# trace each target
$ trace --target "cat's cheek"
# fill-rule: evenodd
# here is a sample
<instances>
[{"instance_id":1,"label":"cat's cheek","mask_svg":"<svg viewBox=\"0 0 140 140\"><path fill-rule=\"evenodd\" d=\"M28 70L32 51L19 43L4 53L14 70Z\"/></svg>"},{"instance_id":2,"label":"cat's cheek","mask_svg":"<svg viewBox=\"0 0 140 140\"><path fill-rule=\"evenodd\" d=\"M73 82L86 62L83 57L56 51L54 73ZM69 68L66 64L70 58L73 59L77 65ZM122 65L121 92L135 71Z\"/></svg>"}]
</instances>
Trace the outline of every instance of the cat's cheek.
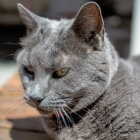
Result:
<instances>
[{"instance_id":1,"label":"cat's cheek","mask_svg":"<svg viewBox=\"0 0 140 140\"><path fill-rule=\"evenodd\" d=\"M22 79L22 83L25 91L26 90L28 89L28 91L31 86L33 82L29 80L30 79L26 76L23 76Z\"/></svg>"},{"instance_id":2,"label":"cat's cheek","mask_svg":"<svg viewBox=\"0 0 140 140\"><path fill-rule=\"evenodd\" d=\"M29 101L29 96L31 92L31 88L29 86L25 91L24 95L24 99L27 101Z\"/></svg>"},{"instance_id":3,"label":"cat's cheek","mask_svg":"<svg viewBox=\"0 0 140 140\"><path fill-rule=\"evenodd\" d=\"M24 94L24 98L27 103L31 106L36 108L37 107L35 103L31 101L29 95L30 97L31 89L32 88L28 87Z\"/></svg>"},{"instance_id":4,"label":"cat's cheek","mask_svg":"<svg viewBox=\"0 0 140 140\"><path fill-rule=\"evenodd\" d=\"M23 82L24 84L28 84L29 82L29 78L25 76L23 78Z\"/></svg>"}]
</instances>

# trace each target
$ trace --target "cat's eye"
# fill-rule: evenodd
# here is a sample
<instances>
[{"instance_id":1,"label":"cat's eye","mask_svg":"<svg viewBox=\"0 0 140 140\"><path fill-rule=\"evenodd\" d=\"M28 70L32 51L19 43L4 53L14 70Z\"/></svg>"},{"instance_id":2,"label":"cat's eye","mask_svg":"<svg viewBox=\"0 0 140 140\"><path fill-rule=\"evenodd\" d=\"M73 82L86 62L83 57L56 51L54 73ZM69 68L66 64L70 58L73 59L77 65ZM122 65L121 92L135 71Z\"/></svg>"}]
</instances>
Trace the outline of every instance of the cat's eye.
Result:
<instances>
[{"instance_id":1,"label":"cat's eye","mask_svg":"<svg viewBox=\"0 0 140 140\"><path fill-rule=\"evenodd\" d=\"M34 71L32 67L25 67L26 71L31 74L35 72Z\"/></svg>"},{"instance_id":2,"label":"cat's eye","mask_svg":"<svg viewBox=\"0 0 140 140\"><path fill-rule=\"evenodd\" d=\"M69 68L62 68L64 69L60 69L54 72L53 74L53 78L60 78L66 76L66 75L69 71Z\"/></svg>"},{"instance_id":3,"label":"cat's eye","mask_svg":"<svg viewBox=\"0 0 140 140\"><path fill-rule=\"evenodd\" d=\"M34 80L34 72L33 68L29 66L29 67L24 66L24 70L27 75L28 76L30 80Z\"/></svg>"}]
</instances>

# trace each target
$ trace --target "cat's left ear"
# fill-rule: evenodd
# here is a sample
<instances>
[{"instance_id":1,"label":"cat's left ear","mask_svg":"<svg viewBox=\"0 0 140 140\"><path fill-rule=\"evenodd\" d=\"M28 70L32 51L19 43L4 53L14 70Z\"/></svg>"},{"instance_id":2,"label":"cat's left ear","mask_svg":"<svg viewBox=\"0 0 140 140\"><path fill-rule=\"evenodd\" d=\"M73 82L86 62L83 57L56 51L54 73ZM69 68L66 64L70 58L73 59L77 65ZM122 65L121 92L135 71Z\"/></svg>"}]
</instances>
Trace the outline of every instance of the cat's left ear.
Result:
<instances>
[{"instance_id":1,"label":"cat's left ear","mask_svg":"<svg viewBox=\"0 0 140 140\"><path fill-rule=\"evenodd\" d=\"M86 41L88 43L94 39L95 39L97 35L101 37L102 40L104 40L104 24L100 8L97 3L93 2L89 2L83 6L80 10L76 17L72 27L73 30L80 39Z\"/></svg>"},{"instance_id":2,"label":"cat's left ear","mask_svg":"<svg viewBox=\"0 0 140 140\"><path fill-rule=\"evenodd\" d=\"M18 2L17 6L20 16L23 22L27 28L27 31L30 32L35 31L33 30L37 29L38 25L38 21L39 21L41 17L37 16L37 15L30 11L21 4L19 3Z\"/></svg>"}]
</instances>

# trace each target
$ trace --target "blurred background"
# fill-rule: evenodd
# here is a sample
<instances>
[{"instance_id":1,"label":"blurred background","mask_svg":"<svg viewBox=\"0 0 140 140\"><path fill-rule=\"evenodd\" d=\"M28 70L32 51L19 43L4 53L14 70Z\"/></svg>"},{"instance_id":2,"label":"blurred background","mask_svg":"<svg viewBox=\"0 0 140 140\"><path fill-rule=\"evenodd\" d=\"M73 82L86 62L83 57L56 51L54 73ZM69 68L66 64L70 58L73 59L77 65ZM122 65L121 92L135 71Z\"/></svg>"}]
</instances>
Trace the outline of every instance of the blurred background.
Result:
<instances>
[{"instance_id":1,"label":"blurred background","mask_svg":"<svg viewBox=\"0 0 140 140\"><path fill-rule=\"evenodd\" d=\"M33 0L0 0L0 78L0 85L7 81L10 77L16 70L16 65L14 60L15 54L20 47L18 44L19 38L25 35L25 28L21 22L17 11L16 4L20 2L26 7L37 14L45 17L59 19L64 17L69 18L74 17L79 9L84 3L89 2L89 0ZM106 31L112 43L113 43L121 57L126 58L130 55L140 53L137 49L138 42L140 39L138 39L138 25L140 25L139 20L140 22L140 16L137 14L140 13L140 0L95 0L101 7L105 23Z\"/></svg>"}]
</instances>

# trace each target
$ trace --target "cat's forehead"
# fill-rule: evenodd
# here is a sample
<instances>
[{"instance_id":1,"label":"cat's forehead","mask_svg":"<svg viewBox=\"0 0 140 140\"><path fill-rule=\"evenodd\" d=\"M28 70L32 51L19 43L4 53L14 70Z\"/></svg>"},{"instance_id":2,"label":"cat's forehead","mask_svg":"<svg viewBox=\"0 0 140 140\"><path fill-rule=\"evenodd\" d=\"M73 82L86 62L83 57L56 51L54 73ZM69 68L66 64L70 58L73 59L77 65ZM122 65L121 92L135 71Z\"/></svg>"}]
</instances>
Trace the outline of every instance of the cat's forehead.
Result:
<instances>
[{"instance_id":1,"label":"cat's forehead","mask_svg":"<svg viewBox=\"0 0 140 140\"><path fill-rule=\"evenodd\" d=\"M40 63L45 67L64 67L69 65L73 60L77 60L77 58L74 52L73 51L72 47L78 46L78 44L75 45L74 43L73 36L68 32L70 31L69 28L70 28L73 21L74 20L67 20L63 19L59 21L53 20L46 20L42 23L40 28L44 29L43 30L43 34L38 33L30 39L28 39L29 43L23 42L25 44L27 52L30 52L28 58L30 57L30 61L32 61L28 63L35 63L39 62ZM41 37L41 41L40 39Z\"/></svg>"},{"instance_id":2,"label":"cat's forehead","mask_svg":"<svg viewBox=\"0 0 140 140\"><path fill-rule=\"evenodd\" d=\"M65 37L69 34L66 32L70 30L69 29L73 21L74 20L70 20L62 19L60 21L54 20L47 20L47 23L46 28L42 27L44 28L44 32L48 32L48 33L45 37L45 33L43 36L44 36L44 40L39 42L39 44L33 47L32 50L32 57L38 58L38 60L43 64L41 65L46 65L46 67L58 66L63 65L68 65L70 62L70 58L73 57L74 59L74 56L70 50L69 52L69 48L70 48L67 44L71 45L70 44L69 39L65 40Z\"/></svg>"},{"instance_id":3,"label":"cat's forehead","mask_svg":"<svg viewBox=\"0 0 140 140\"><path fill-rule=\"evenodd\" d=\"M47 33L48 37L54 38L54 37L58 35L58 36L62 34L68 30L72 24L73 23L73 19L67 20L69 19L54 20L53 20L48 19L44 20L40 26L42 27L40 27L44 32L48 33L48 35Z\"/></svg>"},{"instance_id":4,"label":"cat's forehead","mask_svg":"<svg viewBox=\"0 0 140 140\"><path fill-rule=\"evenodd\" d=\"M48 21L46 27L47 25L49 29L50 27L50 32L52 33L56 33L60 31L65 28L65 24L67 24L67 19L66 21L64 20L59 21L55 20L50 20Z\"/></svg>"},{"instance_id":5,"label":"cat's forehead","mask_svg":"<svg viewBox=\"0 0 140 140\"><path fill-rule=\"evenodd\" d=\"M54 45L50 46L50 48L45 47L41 49L37 48L39 49L34 49L36 48L33 49L30 57L31 57L33 63L40 63L43 67L48 68L52 68L67 67L70 65L70 54L67 53L60 49L56 48L55 47L57 46L52 46Z\"/></svg>"}]
</instances>

